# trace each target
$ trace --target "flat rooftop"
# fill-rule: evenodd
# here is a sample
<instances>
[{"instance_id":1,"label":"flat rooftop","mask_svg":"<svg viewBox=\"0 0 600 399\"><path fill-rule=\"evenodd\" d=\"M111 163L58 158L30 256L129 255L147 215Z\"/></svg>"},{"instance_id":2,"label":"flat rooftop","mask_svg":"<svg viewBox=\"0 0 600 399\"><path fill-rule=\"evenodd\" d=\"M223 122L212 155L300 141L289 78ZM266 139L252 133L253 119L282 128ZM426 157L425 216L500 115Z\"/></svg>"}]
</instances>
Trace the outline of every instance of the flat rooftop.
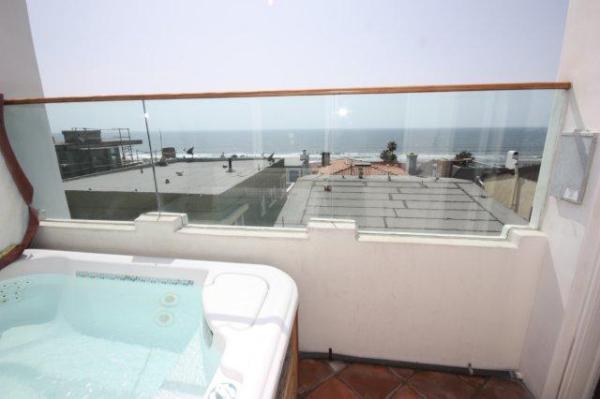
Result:
<instances>
[{"instance_id":1,"label":"flat rooftop","mask_svg":"<svg viewBox=\"0 0 600 399\"><path fill-rule=\"evenodd\" d=\"M354 219L361 229L374 230L396 230L400 231L457 234L498 235L505 224L527 224L527 221L489 196L485 191L474 183L466 180L447 178L423 178L408 176L393 176L388 180L388 176L368 176L363 179L353 176L325 176L311 175L299 178L288 194L288 199L278 217L276 226L295 227L305 226L311 218L325 218ZM328 185L331 191L325 190Z\"/></svg>"},{"instance_id":2,"label":"flat rooftop","mask_svg":"<svg viewBox=\"0 0 600 399\"><path fill-rule=\"evenodd\" d=\"M269 166L268 160L247 160L239 159L233 161L233 172L227 172L227 160L213 161L181 162L171 163L166 166L155 166L159 191L160 193L177 193L211 195L219 195L244 181ZM65 191L91 191L118 192L154 192L154 184L151 166L140 168L117 169L108 172L74 178L63 182Z\"/></svg>"}]
</instances>

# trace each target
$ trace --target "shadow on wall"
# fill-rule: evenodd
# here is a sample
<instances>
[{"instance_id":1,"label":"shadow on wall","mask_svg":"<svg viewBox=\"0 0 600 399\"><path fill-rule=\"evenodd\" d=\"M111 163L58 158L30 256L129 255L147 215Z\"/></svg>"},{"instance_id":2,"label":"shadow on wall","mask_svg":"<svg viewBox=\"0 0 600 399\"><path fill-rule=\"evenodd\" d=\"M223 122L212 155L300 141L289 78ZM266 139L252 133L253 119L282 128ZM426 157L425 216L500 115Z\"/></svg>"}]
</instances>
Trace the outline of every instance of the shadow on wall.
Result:
<instances>
[{"instance_id":1,"label":"shadow on wall","mask_svg":"<svg viewBox=\"0 0 600 399\"><path fill-rule=\"evenodd\" d=\"M542 397L545 382L551 366L555 348L559 335L565 310L563 305L559 282L555 270L553 259L550 251L547 246L544 256L533 309L525 341L519 369L524 372L525 381L536 397Z\"/></svg>"}]
</instances>

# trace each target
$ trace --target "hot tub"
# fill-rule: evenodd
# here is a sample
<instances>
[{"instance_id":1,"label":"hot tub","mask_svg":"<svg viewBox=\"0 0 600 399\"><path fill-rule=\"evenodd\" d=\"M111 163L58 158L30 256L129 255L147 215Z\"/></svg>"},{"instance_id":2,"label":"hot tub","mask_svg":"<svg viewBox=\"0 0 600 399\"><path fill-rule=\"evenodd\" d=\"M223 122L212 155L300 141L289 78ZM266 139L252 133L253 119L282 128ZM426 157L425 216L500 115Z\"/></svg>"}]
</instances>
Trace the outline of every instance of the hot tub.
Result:
<instances>
[{"instance_id":1,"label":"hot tub","mask_svg":"<svg viewBox=\"0 0 600 399\"><path fill-rule=\"evenodd\" d=\"M22 259L0 271L0 397L5 398L191 398L271 398L275 396L297 309L297 289L290 276L270 266L41 250L27 250Z\"/></svg>"}]
</instances>

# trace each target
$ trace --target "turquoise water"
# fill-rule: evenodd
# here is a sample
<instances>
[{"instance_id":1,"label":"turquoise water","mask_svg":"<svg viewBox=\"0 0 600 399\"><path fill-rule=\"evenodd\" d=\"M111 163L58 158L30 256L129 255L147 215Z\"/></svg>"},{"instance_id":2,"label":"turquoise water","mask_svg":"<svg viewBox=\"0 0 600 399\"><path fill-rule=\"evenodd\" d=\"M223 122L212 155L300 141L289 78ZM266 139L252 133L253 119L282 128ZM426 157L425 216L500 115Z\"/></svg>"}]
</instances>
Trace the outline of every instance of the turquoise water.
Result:
<instances>
[{"instance_id":1,"label":"turquoise water","mask_svg":"<svg viewBox=\"0 0 600 399\"><path fill-rule=\"evenodd\" d=\"M39 274L0 281L0 398L22 399L35 398L151 398L164 391L202 396L215 371L219 360L219 354L210 347L212 336L205 323L202 308L202 289L190 282L172 282L78 276Z\"/></svg>"}]
</instances>

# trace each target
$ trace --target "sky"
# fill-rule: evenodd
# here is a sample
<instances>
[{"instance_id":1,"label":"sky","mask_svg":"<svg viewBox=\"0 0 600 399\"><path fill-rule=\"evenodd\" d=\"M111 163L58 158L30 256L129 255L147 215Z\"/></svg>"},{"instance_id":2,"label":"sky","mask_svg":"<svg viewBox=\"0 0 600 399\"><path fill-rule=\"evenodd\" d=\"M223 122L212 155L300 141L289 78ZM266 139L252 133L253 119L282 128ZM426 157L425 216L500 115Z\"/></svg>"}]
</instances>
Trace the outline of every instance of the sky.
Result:
<instances>
[{"instance_id":1,"label":"sky","mask_svg":"<svg viewBox=\"0 0 600 399\"><path fill-rule=\"evenodd\" d=\"M531 81L553 81L556 77L567 5L567 0L251 0L27 0L32 32L45 96L311 88ZM349 97L243 101L154 104L149 111L155 126L178 125L182 130L202 128L236 129L247 126L308 128L312 126L363 127L377 124L382 126L477 125L483 123L506 125L538 125L547 119L549 100L537 95L534 102L529 94L493 97L478 95L379 97L368 101ZM76 118L91 122L104 112L104 122L125 122L131 118L139 122L138 112L131 116L119 106L111 112L105 107L80 107L78 117L73 104L70 112L55 111L52 126L78 126ZM501 109L493 111L487 109L494 104Z\"/></svg>"}]
</instances>

